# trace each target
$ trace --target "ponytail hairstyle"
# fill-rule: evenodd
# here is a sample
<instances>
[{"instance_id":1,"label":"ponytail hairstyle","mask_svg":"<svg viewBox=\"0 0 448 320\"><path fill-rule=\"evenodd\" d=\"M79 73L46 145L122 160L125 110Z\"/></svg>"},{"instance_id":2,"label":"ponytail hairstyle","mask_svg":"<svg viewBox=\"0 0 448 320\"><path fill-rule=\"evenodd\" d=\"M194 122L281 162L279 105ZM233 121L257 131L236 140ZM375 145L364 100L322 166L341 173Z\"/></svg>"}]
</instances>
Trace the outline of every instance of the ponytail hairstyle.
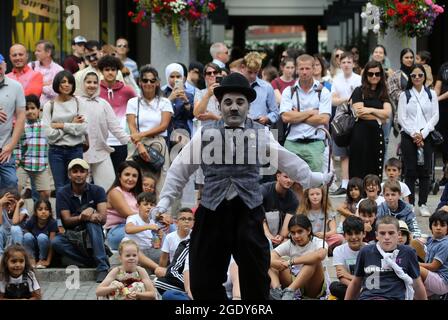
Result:
<instances>
[{"instance_id":1,"label":"ponytail hairstyle","mask_svg":"<svg viewBox=\"0 0 448 320\"><path fill-rule=\"evenodd\" d=\"M309 231L310 231L309 237L309 241L313 241L312 240L314 236L312 229L312 225L311 222L306 215L302 214L295 214L290 220L288 224L288 231L290 231L292 227L297 226ZM292 238L292 237L289 232L289 236L288 234L290 240L293 245L296 245Z\"/></svg>"}]
</instances>

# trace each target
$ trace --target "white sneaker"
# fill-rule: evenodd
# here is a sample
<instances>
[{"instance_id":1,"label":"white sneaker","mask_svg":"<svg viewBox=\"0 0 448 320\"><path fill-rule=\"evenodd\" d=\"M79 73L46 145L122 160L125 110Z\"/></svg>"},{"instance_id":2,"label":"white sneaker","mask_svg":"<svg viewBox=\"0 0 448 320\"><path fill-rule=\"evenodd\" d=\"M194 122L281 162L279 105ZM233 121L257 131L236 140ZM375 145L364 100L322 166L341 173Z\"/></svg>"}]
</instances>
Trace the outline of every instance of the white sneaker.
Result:
<instances>
[{"instance_id":1,"label":"white sneaker","mask_svg":"<svg viewBox=\"0 0 448 320\"><path fill-rule=\"evenodd\" d=\"M339 187L335 182L334 180L333 182L329 188L330 193L332 193L339 189Z\"/></svg>"},{"instance_id":2,"label":"white sneaker","mask_svg":"<svg viewBox=\"0 0 448 320\"><path fill-rule=\"evenodd\" d=\"M427 206L423 204L424 205L419 206L419 210L422 217L430 217L431 215L431 214Z\"/></svg>"}]
</instances>

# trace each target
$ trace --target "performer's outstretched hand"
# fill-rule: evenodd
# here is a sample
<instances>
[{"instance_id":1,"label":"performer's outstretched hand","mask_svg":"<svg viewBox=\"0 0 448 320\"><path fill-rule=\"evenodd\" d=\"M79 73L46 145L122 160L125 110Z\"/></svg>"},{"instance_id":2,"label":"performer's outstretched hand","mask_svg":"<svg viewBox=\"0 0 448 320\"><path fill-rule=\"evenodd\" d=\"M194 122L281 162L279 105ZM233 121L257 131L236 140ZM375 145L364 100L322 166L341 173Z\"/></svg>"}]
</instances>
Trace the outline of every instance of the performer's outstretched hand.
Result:
<instances>
[{"instance_id":1,"label":"performer's outstretched hand","mask_svg":"<svg viewBox=\"0 0 448 320\"><path fill-rule=\"evenodd\" d=\"M150 210L151 219L155 220L153 221L158 221L158 220L162 213L168 212L167 211L167 209L159 206L157 206Z\"/></svg>"},{"instance_id":2,"label":"performer's outstretched hand","mask_svg":"<svg viewBox=\"0 0 448 320\"><path fill-rule=\"evenodd\" d=\"M331 185L332 181L333 182L334 177L334 173L332 170L331 172L323 173L323 185Z\"/></svg>"}]
</instances>

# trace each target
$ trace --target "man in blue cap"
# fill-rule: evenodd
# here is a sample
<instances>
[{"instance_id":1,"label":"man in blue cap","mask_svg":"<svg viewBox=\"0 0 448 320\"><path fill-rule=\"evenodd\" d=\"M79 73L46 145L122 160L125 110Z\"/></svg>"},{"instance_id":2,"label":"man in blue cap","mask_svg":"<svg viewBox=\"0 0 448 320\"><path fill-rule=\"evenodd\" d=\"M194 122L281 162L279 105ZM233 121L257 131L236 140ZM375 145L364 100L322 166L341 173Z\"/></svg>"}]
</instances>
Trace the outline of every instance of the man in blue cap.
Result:
<instances>
[{"instance_id":1,"label":"man in blue cap","mask_svg":"<svg viewBox=\"0 0 448 320\"><path fill-rule=\"evenodd\" d=\"M15 163L15 159L13 155L13 151L19 140L24 130L25 116L25 109L26 103L23 89L20 83L5 76L6 70L6 63L3 56L0 53L0 187L17 187L17 180ZM15 125L12 124L15 117Z\"/></svg>"},{"instance_id":2,"label":"man in blue cap","mask_svg":"<svg viewBox=\"0 0 448 320\"><path fill-rule=\"evenodd\" d=\"M222 119L206 125L199 130L176 158L168 171L166 181L160 195L160 201L151 213L155 219L161 212L165 212L174 200L180 195L190 176L201 165L205 179L201 202L195 214L195 225L191 234L189 257L191 292L195 300L226 300L227 296L222 284L226 281L229 262L232 254L238 266L242 299L257 300L265 300L269 298L270 281L268 274L270 263L269 241L264 234L262 223L265 217L262 194L260 188L260 170L265 161L260 153L269 149L269 162L305 188L330 183L333 173L325 174L311 171L306 162L279 145L270 132L262 125L247 117L250 103L256 99L256 91L250 87L248 80L240 73L233 73L223 79L221 85L213 90L220 104Z\"/></svg>"}]
</instances>

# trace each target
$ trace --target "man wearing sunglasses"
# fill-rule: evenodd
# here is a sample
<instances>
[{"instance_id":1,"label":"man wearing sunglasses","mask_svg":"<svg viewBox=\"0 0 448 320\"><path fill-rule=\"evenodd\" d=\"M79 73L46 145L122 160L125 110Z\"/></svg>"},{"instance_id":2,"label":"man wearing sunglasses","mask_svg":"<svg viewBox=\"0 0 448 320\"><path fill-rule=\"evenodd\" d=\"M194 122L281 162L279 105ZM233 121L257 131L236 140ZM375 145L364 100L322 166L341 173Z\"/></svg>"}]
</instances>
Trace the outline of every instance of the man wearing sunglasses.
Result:
<instances>
[{"instance_id":1,"label":"man wearing sunglasses","mask_svg":"<svg viewBox=\"0 0 448 320\"><path fill-rule=\"evenodd\" d=\"M98 65L99 60L105 55L103 51L99 49L101 48L99 41L94 40L90 40L85 44L86 51L84 57L84 61L89 65L85 68L79 71L74 75L76 82L76 88L75 95L82 95L80 89L82 85L81 80L84 79L85 75L90 72L95 72L100 75L100 80L104 79L102 72L99 70ZM116 80L120 81L125 83L121 70L122 69L118 70Z\"/></svg>"},{"instance_id":2,"label":"man wearing sunglasses","mask_svg":"<svg viewBox=\"0 0 448 320\"><path fill-rule=\"evenodd\" d=\"M118 56L118 57L126 68L128 68L131 72L135 80L136 79L137 80L139 76L138 67L137 63L135 61L128 57L129 51L130 51L129 47L129 43L127 39L123 38L118 38L116 41L116 45Z\"/></svg>"}]
</instances>

